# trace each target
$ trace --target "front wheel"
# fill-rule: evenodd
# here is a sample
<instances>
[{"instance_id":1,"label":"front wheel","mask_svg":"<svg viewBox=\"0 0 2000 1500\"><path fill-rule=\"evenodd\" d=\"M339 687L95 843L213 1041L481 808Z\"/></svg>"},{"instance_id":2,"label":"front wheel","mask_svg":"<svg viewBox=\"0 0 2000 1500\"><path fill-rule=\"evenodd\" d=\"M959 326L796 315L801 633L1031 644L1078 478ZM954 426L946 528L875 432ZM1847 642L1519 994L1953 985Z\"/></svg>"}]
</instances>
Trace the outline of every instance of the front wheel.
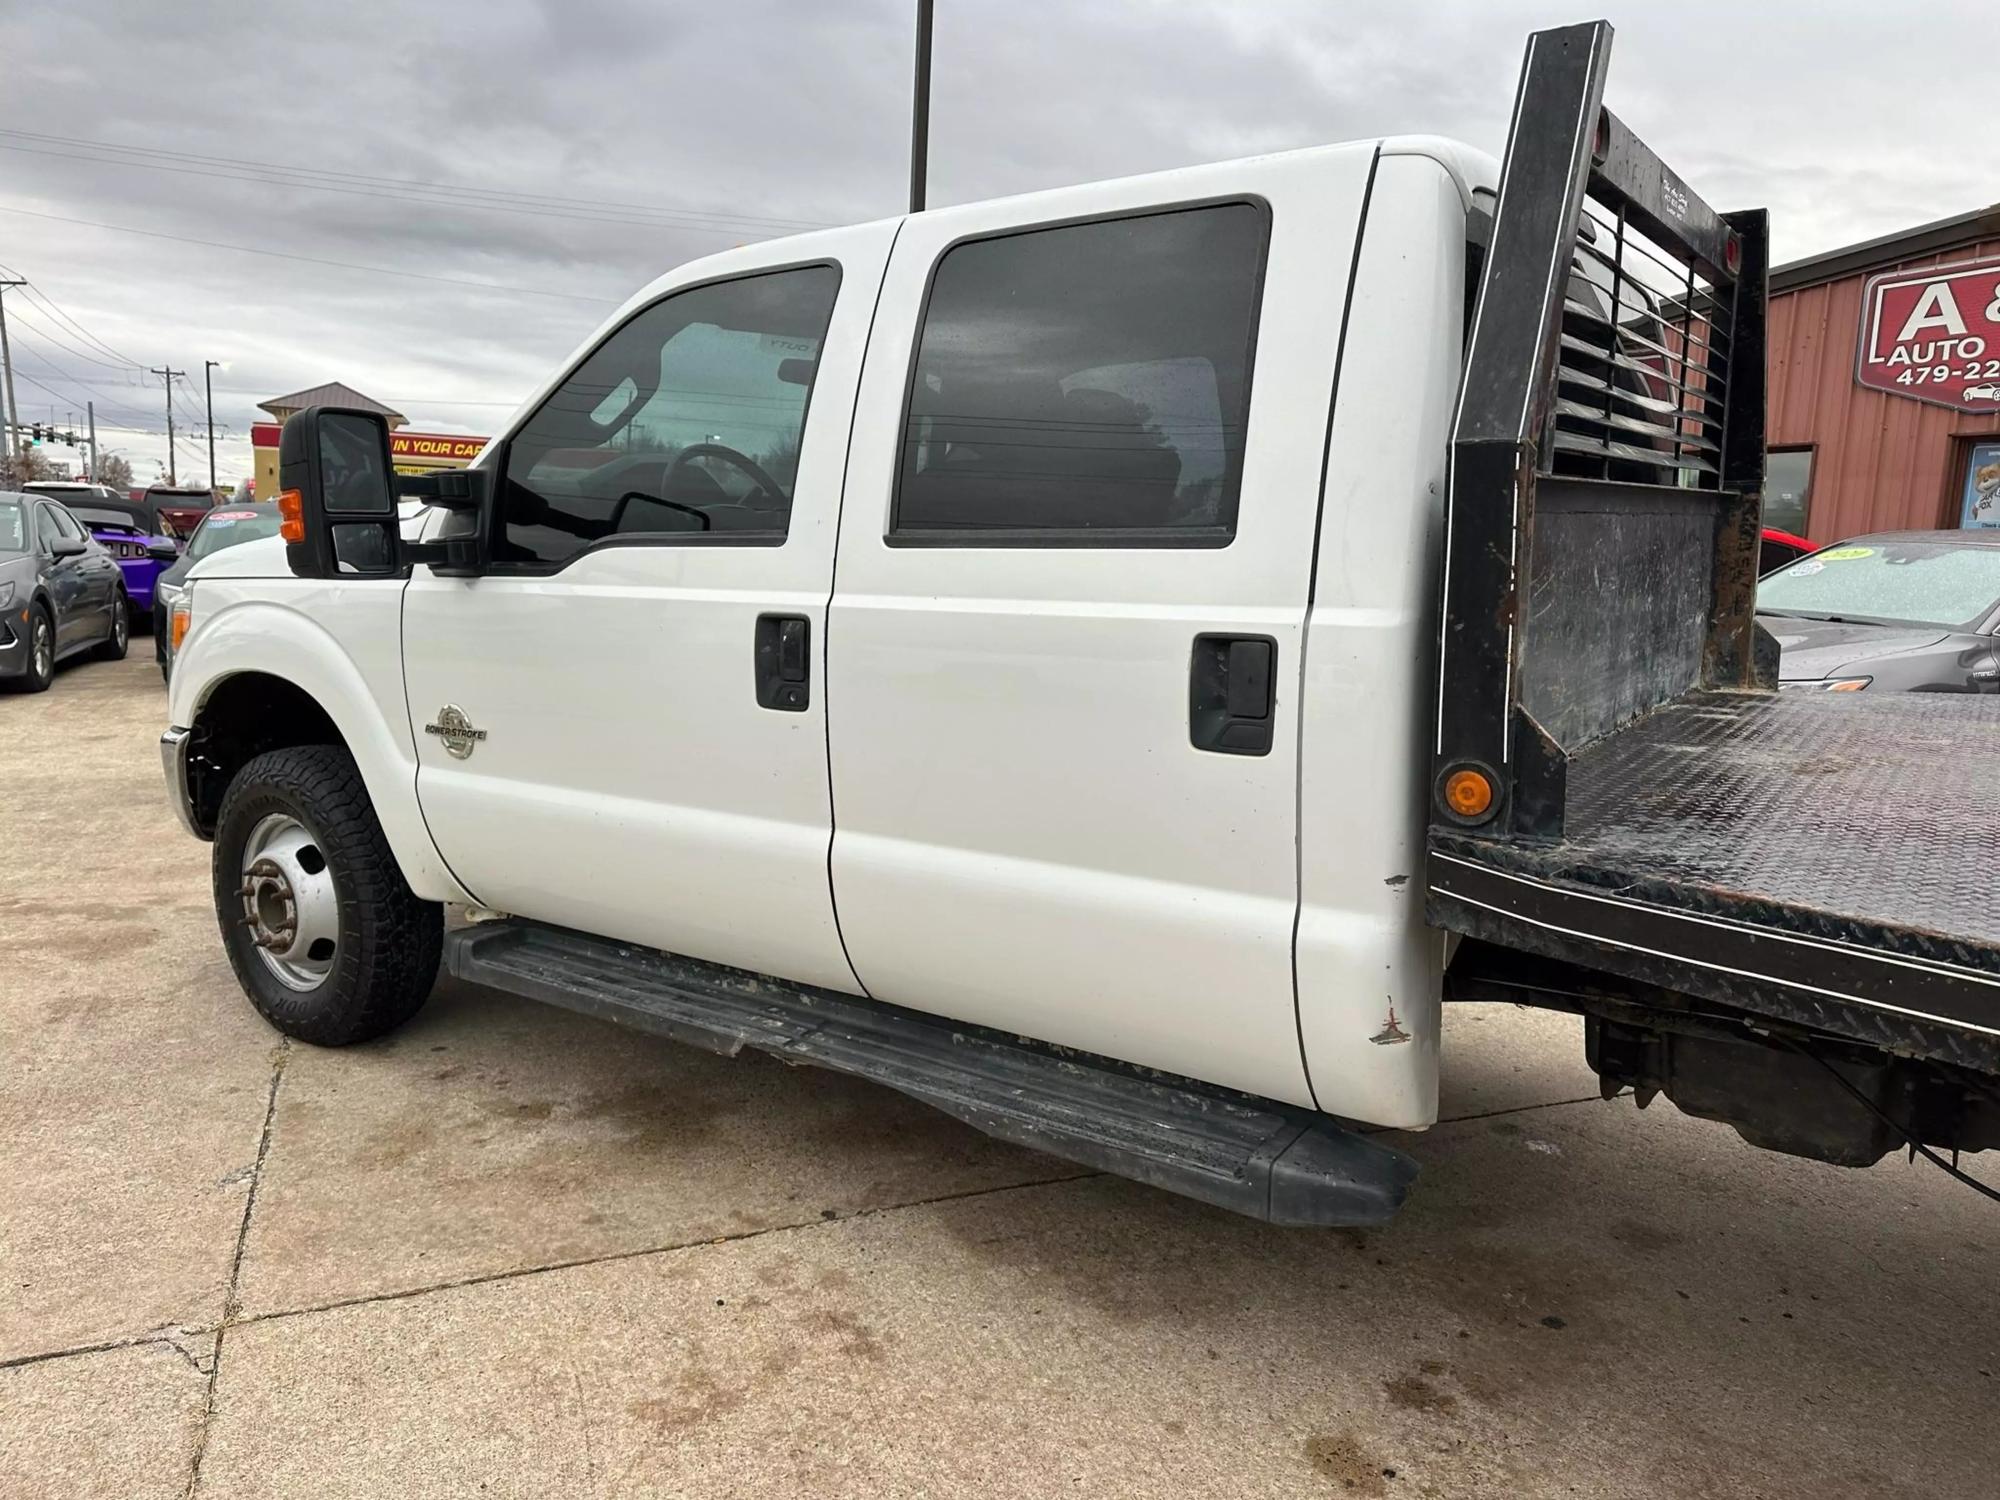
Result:
<instances>
[{"instance_id":1,"label":"front wheel","mask_svg":"<svg viewBox=\"0 0 2000 1500\"><path fill-rule=\"evenodd\" d=\"M357 767L342 747L309 745L268 752L250 760L229 785L218 816L213 858L214 899L225 946L239 981L258 1012L288 1037L335 1047L367 1040L394 1029L421 1008L435 980L442 946L443 907L412 894L388 847Z\"/></svg>"}]
</instances>

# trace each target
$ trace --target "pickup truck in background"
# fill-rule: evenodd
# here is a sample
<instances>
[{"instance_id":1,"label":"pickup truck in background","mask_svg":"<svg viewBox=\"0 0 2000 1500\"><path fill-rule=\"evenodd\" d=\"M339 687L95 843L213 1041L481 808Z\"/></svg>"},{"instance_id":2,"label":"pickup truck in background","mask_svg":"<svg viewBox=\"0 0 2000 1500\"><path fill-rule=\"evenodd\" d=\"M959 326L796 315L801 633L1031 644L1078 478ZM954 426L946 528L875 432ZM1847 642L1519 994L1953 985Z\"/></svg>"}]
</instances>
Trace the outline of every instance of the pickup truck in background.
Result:
<instances>
[{"instance_id":1,"label":"pickup truck in background","mask_svg":"<svg viewBox=\"0 0 2000 1500\"><path fill-rule=\"evenodd\" d=\"M1385 138L959 206L737 249L668 273L598 329L465 472L397 481L379 417L329 408L295 414L281 438L283 539L222 552L191 576L162 752L174 803L212 857L221 938L250 1001L286 1035L333 1046L382 1034L421 1006L438 971L733 1054L745 1046L882 1081L997 1135L1283 1224L1378 1223L1404 1199L1415 1161L1357 1125L1421 1129L1436 1119L1443 1003L1496 998L1578 1012L1605 1094L1666 1095L1768 1147L1860 1165L1901 1144L1971 1151L2000 1141L2000 916L1987 894L2000 838L2000 703L1986 697L1775 692L1775 646L1754 622L1764 441L1765 214L1716 214L1601 103L1612 31L1603 22L1537 33L1529 42L1503 164L1442 138ZM396 505L414 495L430 508L405 536Z\"/></svg>"}]
</instances>

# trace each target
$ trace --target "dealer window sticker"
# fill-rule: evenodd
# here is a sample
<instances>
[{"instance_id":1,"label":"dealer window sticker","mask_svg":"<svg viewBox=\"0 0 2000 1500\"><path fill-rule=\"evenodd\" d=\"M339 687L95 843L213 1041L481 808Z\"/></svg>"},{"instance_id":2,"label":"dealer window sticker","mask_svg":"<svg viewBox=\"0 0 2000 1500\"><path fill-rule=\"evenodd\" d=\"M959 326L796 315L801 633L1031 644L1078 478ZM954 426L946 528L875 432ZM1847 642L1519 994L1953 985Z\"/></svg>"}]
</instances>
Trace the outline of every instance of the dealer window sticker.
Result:
<instances>
[{"instance_id":1,"label":"dealer window sticker","mask_svg":"<svg viewBox=\"0 0 2000 1500\"><path fill-rule=\"evenodd\" d=\"M1854 546L1831 549L1816 555L1816 560L1823 563L1862 559L1875 555L1875 548Z\"/></svg>"}]
</instances>

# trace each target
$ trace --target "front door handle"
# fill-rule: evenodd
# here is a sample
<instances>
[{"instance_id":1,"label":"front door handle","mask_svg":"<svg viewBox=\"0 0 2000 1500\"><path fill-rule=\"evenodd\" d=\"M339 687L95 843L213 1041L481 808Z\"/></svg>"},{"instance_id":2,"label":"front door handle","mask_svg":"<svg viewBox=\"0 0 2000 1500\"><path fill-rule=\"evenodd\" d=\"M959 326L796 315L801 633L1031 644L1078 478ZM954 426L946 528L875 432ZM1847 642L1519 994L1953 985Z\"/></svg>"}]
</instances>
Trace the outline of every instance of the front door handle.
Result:
<instances>
[{"instance_id":1,"label":"front door handle","mask_svg":"<svg viewBox=\"0 0 2000 1500\"><path fill-rule=\"evenodd\" d=\"M1277 644L1270 636L1203 634L1195 638L1190 671L1190 741L1196 749L1216 753L1261 756L1271 753L1273 738Z\"/></svg>"},{"instance_id":2,"label":"front door handle","mask_svg":"<svg viewBox=\"0 0 2000 1500\"><path fill-rule=\"evenodd\" d=\"M802 713L810 705L810 622L805 616L765 614L757 618L754 648L756 698L761 708Z\"/></svg>"}]
</instances>

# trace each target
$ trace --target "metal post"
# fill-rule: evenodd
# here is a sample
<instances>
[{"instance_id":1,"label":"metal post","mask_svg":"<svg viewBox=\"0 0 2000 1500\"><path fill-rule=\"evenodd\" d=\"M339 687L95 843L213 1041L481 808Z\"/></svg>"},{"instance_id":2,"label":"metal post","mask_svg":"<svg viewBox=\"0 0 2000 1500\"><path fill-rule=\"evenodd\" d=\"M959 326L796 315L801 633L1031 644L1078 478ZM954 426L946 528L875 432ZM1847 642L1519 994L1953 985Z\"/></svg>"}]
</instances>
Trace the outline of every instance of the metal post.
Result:
<instances>
[{"instance_id":1,"label":"metal post","mask_svg":"<svg viewBox=\"0 0 2000 1500\"><path fill-rule=\"evenodd\" d=\"M173 379L186 373L168 368L149 368L149 373L163 376L166 392L166 411L167 421L169 486L177 486L177 475L175 449L175 435L173 421L172 390Z\"/></svg>"},{"instance_id":2,"label":"metal post","mask_svg":"<svg viewBox=\"0 0 2000 1500\"><path fill-rule=\"evenodd\" d=\"M90 471L89 476L94 482L98 480L99 460L94 414L94 401L87 401L87 416L89 436Z\"/></svg>"},{"instance_id":3,"label":"metal post","mask_svg":"<svg viewBox=\"0 0 2000 1500\"><path fill-rule=\"evenodd\" d=\"M0 282L0 370L4 370L5 418L7 430L0 447L8 455L25 451L25 445L21 443L18 405L15 400L11 353L8 343L4 312L4 292L10 288L25 285L25 280L13 279Z\"/></svg>"},{"instance_id":4,"label":"metal post","mask_svg":"<svg viewBox=\"0 0 2000 1500\"><path fill-rule=\"evenodd\" d=\"M214 439L212 388L212 370L221 363L213 360L204 360L204 379L206 404L208 465L209 471L209 487L212 499L216 486Z\"/></svg>"},{"instance_id":5,"label":"metal post","mask_svg":"<svg viewBox=\"0 0 2000 1500\"><path fill-rule=\"evenodd\" d=\"M918 0L915 70L912 110L912 137L910 171L910 212L920 212L925 208L926 192L933 11L933 0Z\"/></svg>"}]
</instances>

